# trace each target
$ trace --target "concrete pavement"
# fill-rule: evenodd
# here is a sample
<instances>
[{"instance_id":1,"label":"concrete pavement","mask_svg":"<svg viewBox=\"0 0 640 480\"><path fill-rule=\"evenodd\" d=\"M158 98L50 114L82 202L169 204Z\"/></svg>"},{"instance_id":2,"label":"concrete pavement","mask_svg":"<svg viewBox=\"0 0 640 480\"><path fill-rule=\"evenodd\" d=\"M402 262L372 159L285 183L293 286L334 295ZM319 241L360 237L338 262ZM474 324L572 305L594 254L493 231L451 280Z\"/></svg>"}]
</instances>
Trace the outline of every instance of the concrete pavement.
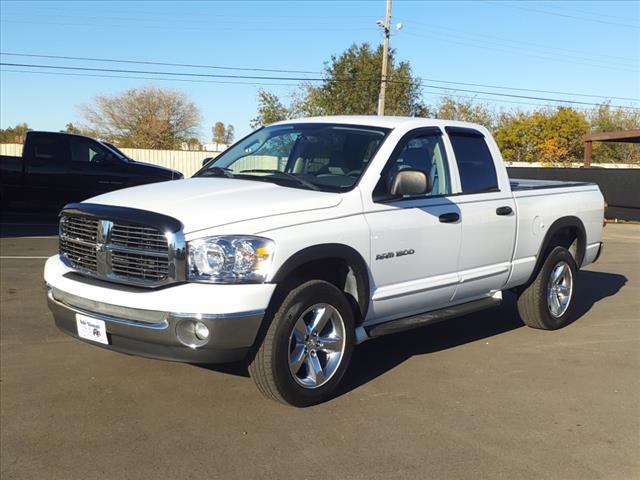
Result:
<instances>
[{"instance_id":1,"label":"concrete pavement","mask_svg":"<svg viewBox=\"0 0 640 480\"><path fill-rule=\"evenodd\" d=\"M373 340L358 347L341 395L328 403L307 409L290 408L263 399L242 367L211 368L139 358L111 352L76 341L57 331L47 309L42 279L43 257L56 252L56 237L40 237L38 228L20 230L16 225L3 228L0 246L0 415L1 419L0 472L2 479L215 479L286 478L305 479L483 478L640 479L640 225L609 225L605 230L606 248L600 261L579 274L578 297L580 318L566 328L552 333L525 328L517 319L514 298L509 294L501 307L402 334Z\"/></svg>"}]
</instances>

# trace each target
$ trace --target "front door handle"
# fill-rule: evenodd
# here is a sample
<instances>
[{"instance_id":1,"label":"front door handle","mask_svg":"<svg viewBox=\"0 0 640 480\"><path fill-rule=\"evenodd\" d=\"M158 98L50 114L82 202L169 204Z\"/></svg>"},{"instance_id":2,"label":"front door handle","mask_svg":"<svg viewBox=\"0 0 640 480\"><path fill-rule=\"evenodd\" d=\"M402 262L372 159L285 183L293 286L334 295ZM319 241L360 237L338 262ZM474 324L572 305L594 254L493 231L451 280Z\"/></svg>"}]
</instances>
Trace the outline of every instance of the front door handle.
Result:
<instances>
[{"instance_id":1,"label":"front door handle","mask_svg":"<svg viewBox=\"0 0 640 480\"><path fill-rule=\"evenodd\" d=\"M458 213L454 212L449 212L451 213L446 213L439 216L439 221L442 223L452 223L456 222L460 219L460 215Z\"/></svg>"},{"instance_id":2,"label":"front door handle","mask_svg":"<svg viewBox=\"0 0 640 480\"><path fill-rule=\"evenodd\" d=\"M512 214L513 212L512 208L509 206L501 206L503 207L498 207L496 210L496 214L502 216L506 216Z\"/></svg>"}]
</instances>

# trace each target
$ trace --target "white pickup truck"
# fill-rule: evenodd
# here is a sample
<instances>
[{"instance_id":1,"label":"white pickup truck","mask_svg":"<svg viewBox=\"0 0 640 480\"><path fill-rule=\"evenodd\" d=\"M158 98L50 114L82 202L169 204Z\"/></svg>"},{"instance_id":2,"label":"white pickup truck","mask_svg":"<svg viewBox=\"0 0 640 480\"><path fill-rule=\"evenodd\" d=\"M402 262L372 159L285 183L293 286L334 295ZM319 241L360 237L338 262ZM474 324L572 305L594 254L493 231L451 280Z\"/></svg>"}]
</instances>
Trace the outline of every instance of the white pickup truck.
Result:
<instances>
[{"instance_id":1,"label":"white pickup truck","mask_svg":"<svg viewBox=\"0 0 640 480\"><path fill-rule=\"evenodd\" d=\"M250 134L204 167L193 178L125 189L66 206L60 215L59 254L48 259L44 272L50 308L60 329L81 340L118 351L194 363L215 363L245 360L259 390L267 397L298 406L312 405L329 398L346 371L355 345L373 338L498 305L505 289L518 292L518 314L527 325L552 331L572 321L577 269L597 260L602 248L604 198L595 184L509 180L499 151L488 130L475 124L402 117L346 116L301 119L274 124Z\"/></svg>"}]
</instances>

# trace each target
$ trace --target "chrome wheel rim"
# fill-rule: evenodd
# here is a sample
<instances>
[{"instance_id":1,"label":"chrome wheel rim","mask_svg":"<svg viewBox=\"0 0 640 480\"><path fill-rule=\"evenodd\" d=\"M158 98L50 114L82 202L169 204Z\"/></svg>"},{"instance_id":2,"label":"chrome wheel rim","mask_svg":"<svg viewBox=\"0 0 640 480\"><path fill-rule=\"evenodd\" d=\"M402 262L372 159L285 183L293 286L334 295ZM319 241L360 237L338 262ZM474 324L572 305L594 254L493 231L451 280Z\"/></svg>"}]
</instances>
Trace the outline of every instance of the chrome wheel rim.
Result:
<instances>
[{"instance_id":1,"label":"chrome wheel rim","mask_svg":"<svg viewBox=\"0 0 640 480\"><path fill-rule=\"evenodd\" d=\"M325 384L333 377L341 363L345 348L345 328L343 319L338 310L329 304L319 303L310 307L296 320L289 338L289 369L295 381L304 388L317 388Z\"/></svg>"},{"instance_id":2,"label":"chrome wheel rim","mask_svg":"<svg viewBox=\"0 0 640 480\"><path fill-rule=\"evenodd\" d=\"M556 318L562 317L568 308L572 297L573 285L573 275L570 267L565 261L561 261L552 269L547 289L547 303L550 314Z\"/></svg>"}]
</instances>

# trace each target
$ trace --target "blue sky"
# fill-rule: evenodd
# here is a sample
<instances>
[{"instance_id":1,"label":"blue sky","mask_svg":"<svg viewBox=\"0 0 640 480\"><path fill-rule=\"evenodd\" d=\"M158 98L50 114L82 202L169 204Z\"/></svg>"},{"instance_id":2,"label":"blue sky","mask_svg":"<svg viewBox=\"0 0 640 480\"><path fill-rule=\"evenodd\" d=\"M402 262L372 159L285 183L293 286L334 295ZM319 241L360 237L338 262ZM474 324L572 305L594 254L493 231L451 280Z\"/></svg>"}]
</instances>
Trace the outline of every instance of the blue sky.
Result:
<instances>
[{"instance_id":1,"label":"blue sky","mask_svg":"<svg viewBox=\"0 0 640 480\"><path fill-rule=\"evenodd\" d=\"M531 109L551 102L460 91L453 88L596 103L611 96L613 104L640 106L640 1L565 2L515 1L431 2L393 1L393 22L403 22L404 28L390 39L399 59L410 61L416 75L425 79L424 100L434 104L442 94L473 97L498 109ZM284 70L321 71L323 63L355 42L379 43L382 35L374 22L384 16L385 0L368 1L194 2L56 2L0 1L0 50L4 53L34 54ZM0 75L0 127L5 128L22 121L39 130L60 130L67 122L82 123L78 105L89 102L96 94L115 94L134 87L150 84L184 90L202 111L201 140L209 140L211 126L218 120L235 125L237 136L249 132L249 120L256 115L256 91L261 85L286 99L298 82L200 77L189 77L187 82L169 78L168 72L233 75L306 76L301 74L114 63L1 55L3 63L118 69L166 72L162 75L44 69L2 65ZM442 82L462 82L524 89L556 91L564 94L507 90L499 88L466 86ZM103 78L107 75L152 77L156 79ZM600 97L575 96L567 93L595 95Z\"/></svg>"}]
</instances>

